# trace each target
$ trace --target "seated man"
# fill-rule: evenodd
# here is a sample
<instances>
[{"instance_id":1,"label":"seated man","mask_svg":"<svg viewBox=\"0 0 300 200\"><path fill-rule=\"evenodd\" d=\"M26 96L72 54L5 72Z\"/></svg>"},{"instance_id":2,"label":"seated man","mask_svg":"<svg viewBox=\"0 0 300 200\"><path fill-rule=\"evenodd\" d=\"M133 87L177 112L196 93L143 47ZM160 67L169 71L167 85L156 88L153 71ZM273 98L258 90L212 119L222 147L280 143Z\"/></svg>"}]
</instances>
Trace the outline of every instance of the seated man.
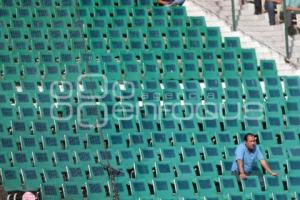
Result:
<instances>
[{"instance_id":1,"label":"seated man","mask_svg":"<svg viewBox=\"0 0 300 200\"><path fill-rule=\"evenodd\" d=\"M235 159L233 162L231 170L233 175L240 179L245 179L250 175L258 175L258 170L259 169L255 168L255 164L254 164L256 160L259 160L262 166L269 174L273 176L277 176L278 174L272 171L264 158L262 153L256 143L255 135L251 134L253 133L249 133L244 136L244 143L239 144L235 152Z\"/></svg>"}]
</instances>

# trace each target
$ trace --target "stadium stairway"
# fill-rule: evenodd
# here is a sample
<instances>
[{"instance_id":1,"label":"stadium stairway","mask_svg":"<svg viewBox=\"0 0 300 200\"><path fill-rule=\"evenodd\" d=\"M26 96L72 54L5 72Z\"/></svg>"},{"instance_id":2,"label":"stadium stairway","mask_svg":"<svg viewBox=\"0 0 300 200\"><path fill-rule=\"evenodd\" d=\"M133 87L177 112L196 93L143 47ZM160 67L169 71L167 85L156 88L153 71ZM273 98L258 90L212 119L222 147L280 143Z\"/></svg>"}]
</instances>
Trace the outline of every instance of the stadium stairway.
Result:
<instances>
[{"instance_id":1,"label":"stadium stairway","mask_svg":"<svg viewBox=\"0 0 300 200\"><path fill-rule=\"evenodd\" d=\"M280 75L291 75L300 74L300 70L294 69L300 67L300 34L293 37L289 37L290 49L292 55L290 64L285 62L285 54L284 31L284 24L280 24L273 26L269 26L267 13L260 15L254 15L254 7L252 3L247 3L241 6L237 0L235 9L238 20L238 27L236 32L231 31L232 22L231 17L231 0L187 0L185 3L188 15L202 15L206 17L208 26L220 26L223 37L232 35L240 37L241 42L244 47L255 48L259 59L266 59L271 58L276 60L278 71Z\"/></svg>"}]
</instances>

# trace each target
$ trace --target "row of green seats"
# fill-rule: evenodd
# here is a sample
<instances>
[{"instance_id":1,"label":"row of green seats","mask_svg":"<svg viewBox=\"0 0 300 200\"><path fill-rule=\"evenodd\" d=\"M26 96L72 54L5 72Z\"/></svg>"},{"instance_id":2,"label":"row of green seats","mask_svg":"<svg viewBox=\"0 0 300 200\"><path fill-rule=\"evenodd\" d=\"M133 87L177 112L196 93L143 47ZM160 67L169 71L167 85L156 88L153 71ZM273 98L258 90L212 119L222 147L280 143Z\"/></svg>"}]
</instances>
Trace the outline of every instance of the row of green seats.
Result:
<instances>
[{"instance_id":1,"label":"row of green seats","mask_svg":"<svg viewBox=\"0 0 300 200\"><path fill-rule=\"evenodd\" d=\"M40 0L36 1L30 0L2 0L0 3L1 6L6 7L25 7L25 8L34 6L39 7L54 7L71 8L75 6L85 7L91 7L95 6L100 7L104 7L125 6L130 6L128 7L139 6L152 7L155 5L155 1L151 0L136 0L138 1L132 0L98 0L94 1L88 0L80 0L76 1L68 0Z\"/></svg>"}]
</instances>

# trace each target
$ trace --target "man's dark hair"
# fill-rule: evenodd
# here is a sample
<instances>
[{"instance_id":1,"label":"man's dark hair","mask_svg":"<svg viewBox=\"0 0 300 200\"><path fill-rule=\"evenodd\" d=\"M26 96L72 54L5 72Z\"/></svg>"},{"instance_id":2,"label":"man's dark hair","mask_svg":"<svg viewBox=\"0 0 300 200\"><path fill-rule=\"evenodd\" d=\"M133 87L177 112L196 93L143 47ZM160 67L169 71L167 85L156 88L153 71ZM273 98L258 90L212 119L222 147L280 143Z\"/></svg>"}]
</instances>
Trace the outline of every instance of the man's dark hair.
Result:
<instances>
[{"instance_id":1,"label":"man's dark hair","mask_svg":"<svg viewBox=\"0 0 300 200\"><path fill-rule=\"evenodd\" d=\"M251 136L255 137L256 136L252 133L248 133L244 135L244 141L247 141L248 137Z\"/></svg>"}]
</instances>

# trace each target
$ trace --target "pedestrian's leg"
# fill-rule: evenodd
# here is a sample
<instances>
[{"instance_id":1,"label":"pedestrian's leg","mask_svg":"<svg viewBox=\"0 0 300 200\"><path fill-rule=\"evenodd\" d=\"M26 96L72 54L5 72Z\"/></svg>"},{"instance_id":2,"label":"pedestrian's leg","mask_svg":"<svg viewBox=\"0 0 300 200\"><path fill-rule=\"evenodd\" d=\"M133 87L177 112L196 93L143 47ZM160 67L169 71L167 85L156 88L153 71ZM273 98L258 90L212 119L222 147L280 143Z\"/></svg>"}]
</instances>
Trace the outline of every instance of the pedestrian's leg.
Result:
<instances>
[{"instance_id":1,"label":"pedestrian's leg","mask_svg":"<svg viewBox=\"0 0 300 200\"><path fill-rule=\"evenodd\" d=\"M262 5L261 0L254 0L255 10L255 14L261 14L262 12Z\"/></svg>"},{"instance_id":2,"label":"pedestrian's leg","mask_svg":"<svg viewBox=\"0 0 300 200\"><path fill-rule=\"evenodd\" d=\"M287 19L288 29L288 34L291 36L295 35L297 32L294 26L293 27L292 21L293 13L289 12L287 12L287 17L286 21Z\"/></svg>"},{"instance_id":3,"label":"pedestrian's leg","mask_svg":"<svg viewBox=\"0 0 300 200\"><path fill-rule=\"evenodd\" d=\"M276 24L275 19L275 8L276 4L274 2L268 1L266 3L266 9L268 13L269 19L269 23L270 25L274 25Z\"/></svg>"}]
</instances>

